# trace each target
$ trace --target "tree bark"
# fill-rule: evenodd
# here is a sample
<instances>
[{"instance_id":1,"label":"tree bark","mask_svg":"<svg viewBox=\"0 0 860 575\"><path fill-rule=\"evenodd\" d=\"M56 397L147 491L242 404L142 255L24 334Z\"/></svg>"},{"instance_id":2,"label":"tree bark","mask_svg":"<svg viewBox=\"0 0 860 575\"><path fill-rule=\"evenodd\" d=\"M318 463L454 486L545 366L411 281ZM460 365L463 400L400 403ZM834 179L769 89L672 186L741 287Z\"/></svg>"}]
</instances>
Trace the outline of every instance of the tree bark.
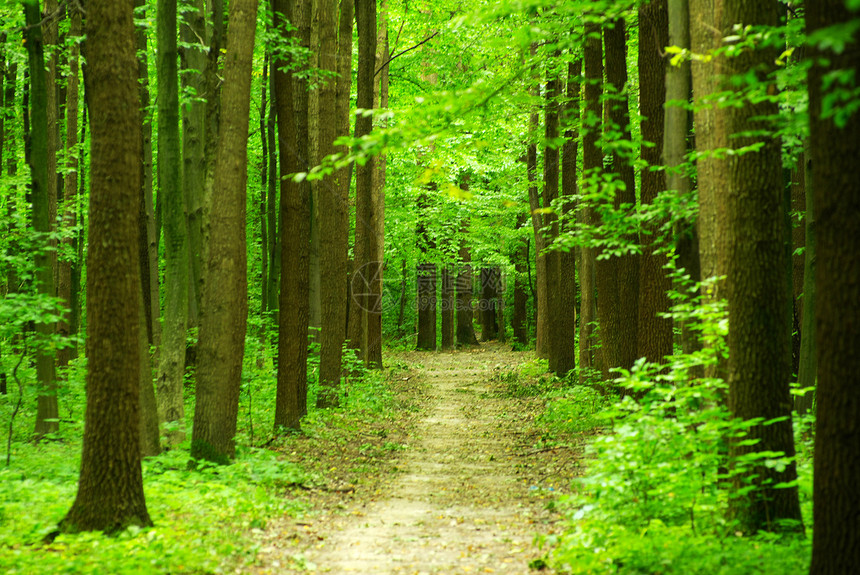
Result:
<instances>
[{"instance_id":1,"label":"tree bark","mask_svg":"<svg viewBox=\"0 0 860 575\"><path fill-rule=\"evenodd\" d=\"M424 261L418 265L417 286L417 296L418 330L416 348L422 350L436 351L436 338L437 304L436 293L437 273L436 264L426 260L435 251L436 245L428 230L428 214L431 200L429 195L437 193L435 182L427 185L427 190L422 192L417 199L418 221L418 226L416 235L419 241L419 247Z\"/></svg>"},{"instance_id":2,"label":"tree bark","mask_svg":"<svg viewBox=\"0 0 860 575\"><path fill-rule=\"evenodd\" d=\"M727 226L719 231L725 236L728 249L727 279L729 311L728 360L729 387L728 406L734 416L744 420L761 417L766 421L783 418L777 422L751 427L747 438L760 440L756 445L742 445L739 440L729 441L729 454L732 461L751 452L774 451L793 457L795 453L791 419L791 397L789 391L791 372L791 326L786 312L790 297L785 242L783 190L780 141L772 136L738 135L771 128L762 118L778 114L776 102L747 102L743 106L726 110L731 145L736 149L760 143L761 149L738 155L730 155L727 165ZM759 464L731 478L735 491L745 488L751 480L757 488L745 496L730 498L730 515L739 521L739 528L746 532L778 529L777 522L782 519L801 520L797 488L773 488L775 484L794 481L797 476L793 460L782 472ZM739 0L726 0L724 35L731 33L733 23L776 26L779 9L777 1L750 3ZM772 72L776 54L774 50L746 51L727 61L730 73L747 75L752 69L763 73Z\"/></svg>"},{"instance_id":3,"label":"tree bark","mask_svg":"<svg viewBox=\"0 0 860 575\"><path fill-rule=\"evenodd\" d=\"M514 257L515 261L514 310L512 320L513 339L521 349L529 345L529 337L527 276L527 261L530 257L528 240L519 239ZM524 227L527 223L525 213L520 213L517 217L517 229Z\"/></svg>"},{"instance_id":4,"label":"tree bark","mask_svg":"<svg viewBox=\"0 0 860 575\"><path fill-rule=\"evenodd\" d=\"M729 147L725 121L725 111L717 107L714 94L718 91L718 78L725 73L724 57L716 56L708 63L696 61L691 68L697 160L697 179L699 206L697 223L700 260L700 275L703 281L710 281L703 294L707 303L715 303L727 298L725 282L720 279L725 276L727 267L725 238L721 231L726 229L726 159L712 152ZM724 0L689 0L691 50L694 54L712 53L722 45L723 13ZM705 370L707 376L727 379L727 365L723 356L717 352L717 362Z\"/></svg>"},{"instance_id":5,"label":"tree bark","mask_svg":"<svg viewBox=\"0 0 860 575\"><path fill-rule=\"evenodd\" d=\"M92 154L87 273L87 354L88 358L87 403L80 476L77 495L71 509L59 525L62 531L118 531L130 525L151 526L145 502L139 452L139 352L140 284L138 254L138 233L141 162L139 104L132 0L88 0L86 21L87 91L92 112Z\"/></svg>"},{"instance_id":6,"label":"tree bark","mask_svg":"<svg viewBox=\"0 0 860 575\"><path fill-rule=\"evenodd\" d=\"M469 230L469 220L464 218L461 222L460 231L461 242L458 252L458 257L460 262L456 288L457 292L457 317L456 338L458 346L470 346L479 345L474 331L472 302L473 282L473 272L471 264L471 255L467 241ZM468 175L459 186L465 191L469 190Z\"/></svg>"},{"instance_id":7,"label":"tree bark","mask_svg":"<svg viewBox=\"0 0 860 575\"><path fill-rule=\"evenodd\" d=\"M48 104L41 20L38 0L24 0L24 6L26 25L25 38L28 54L30 81L30 132L29 136L31 149L28 161L30 165L32 190L32 218L34 231L41 235L43 244L35 256L35 281L38 293L50 296L54 296L54 281L47 236L51 229L49 187L49 179L56 176L48 170ZM36 360L38 395L35 434L41 436L59 430L54 357L45 347L37 351ZM46 340L54 334L54 323L38 323L35 328L40 338Z\"/></svg>"},{"instance_id":8,"label":"tree bark","mask_svg":"<svg viewBox=\"0 0 860 575\"><path fill-rule=\"evenodd\" d=\"M191 93L194 97L182 106L182 191L187 212L186 220L189 258L188 269L189 308L188 317L188 327L197 327L200 304L200 280L202 276L203 258L201 209L205 188L206 160L205 151L206 101L199 99L205 94L207 57L205 11L203 0L194 0L183 14L180 35L183 46L179 51L183 91Z\"/></svg>"},{"instance_id":9,"label":"tree bark","mask_svg":"<svg viewBox=\"0 0 860 575\"><path fill-rule=\"evenodd\" d=\"M481 341L486 342L497 339L499 332L499 327L497 321L497 293L498 271L496 267L483 267L480 272L481 290L481 296L479 301L479 305L481 328Z\"/></svg>"},{"instance_id":10,"label":"tree bark","mask_svg":"<svg viewBox=\"0 0 860 575\"><path fill-rule=\"evenodd\" d=\"M555 142L559 137L559 119L561 88L559 73L548 73L545 98L545 134L543 186L543 206L548 209L557 209L553 204L559 197L559 149ZM560 267L561 252L556 248L544 254L545 264L547 313L548 357L550 370L559 375L562 368L559 361L565 342L562 334L563 326L561 322L560 309L562 302ZM550 229L544 231L545 237L544 242L547 247L552 246L559 234L558 214L553 211L545 215L543 224Z\"/></svg>"},{"instance_id":11,"label":"tree bark","mask_svg":"<svg viewBox=\"0 0 860 575\"><path fill-rule=\"evenodd\" d=\"M308 109L307 80L301 76L281 70L288 62L276 61L274 66L275 102L277 109L281 175L280 183L281 205L281 262L290 273L281 274L278 357L278 383L274 424L276 428L300 429L300 419L304 414L302 407L307 405L306 392L309 306L308 291L310 234L310 186L307 180L298 183L286 176L293 173L306 172L308 168ZM278 26L281 19L298 24L306 31L310 3L306 0L275 0L273 5ZM302 43L301 28L297 35Z\"/></svg>"},{"instance_id":12,"label":"tree bark","mask_svg":"<svg viewBox=\"0 0 860 575\"><path fill-rule=\"evenodd\" d=\"M835 117L825 115L823 100L830 93L822 85L825 75L835 70L853 71L855 86L860 73L860 38L855 30L853 41L840 54L829 50L816 50L816 64L809 72L811 130L810 147L812 157L817 266L815 271L816 297L816 324L818 375L813 500L813 544L810 575L833 575L853 572L860 559L860 493L856 488L856 480L860 473L860 375L860 322L860 223L860 187L855 168L860 149L860 115L855 111L840 125ZM806 15L808 31L813 32L857 18L838 0L808 3ZM825 58L829 65L823 65L821 58Z\"/></svg>"},{"instance_id":13,"label":"tree bark","mask_svg":"<svg viewBox=\"0 0 860 575\"><path fill-rule=\"evenodd\" d=\"M576 257L574 249L559 252L558 298L554 321L558 324L555 329L557 338L554 348L555 363L549 368L562 377L576 366L575 340L576 336L576 288L575 279ZM567 232L573 223L574 211L574 197L577 192L577 149L578 131L573 128L580 111L579 94L581 83L582 61L568 62L566 101L563 118L566 129L564 133L566 140L562 149L562 169L561 208L563 219L560 229L562 233Z\"/></svg>"},{"instance_id":14,"label":"tree bark","mask_svg":"<svg viewBox=\"0 0 860 575\"><path fill-rule=\"evenodd\" d=\"M595 267L595 278L597 294L597 305L604 362L603 368L604 378L609 379L609 368L619 367L629 369L636 358L639 285L638 257L630 255L597 259ZM621 140L631 141L627 91L626 52L626 24L621 17L604 28L604 39L607 83L610 87L611 96L606 101L609 128L621 134ZM624 210L635 206L635 176L632 163L614 148L612 154L612 168L623 187L614 191L614 197L606 197L604 209Z\"/></svg>"},{"instance_id":15,"label":"tree bark","mask_svg":"<svg viewBox=\"0 0 860 575\"><path fill-rule=\"evenodd\" d=\"M455 343L456 305L456 275L449 264L443 264L441 272L441 297L442 301L441 306L441 350L448 350L454 347Z\"/></svg>"},{"instance_id":16,"label":"tree bark","mask_svg":"<svg viewBox=\"0 0 860 575\"><path fill-rule=\"evenodd\" d=\"M691 95L691 71L690 62L685 60L678 66L665 67L666 82L663 145L663 160L667 168L666 175L666 190L673 191L681 202L688 202L692 185L686 172L685 161L688 150L688 137L690 133L691 114L689 110ZM700 281L698 234L696 222L680 221L674 224L675 248L678 255L678 267L684 269L694 284ZM668 41L670 45L686 49L690 48L689 0L668 0ZM691 330L689 321L680 321L682 351L688 354L700 349L698 334Z\"/></svg>"},{"instance_id":17,"label":"tree bark","mask_svg":"<svg viewBox=\"0 0 860 575\"><path fill-rule=\"evenodd\" d=\"M386 161L385 155L381 154L376 158L374 179L372 227L373 231L370 243L374 261L371 277L371 300L368 307L367 326L367 359L369 368L382 368L382 300L384 263L384 228ZM382 0L380 20L378 28L377 49L375 69L383 67L379 74L379 80L376 85L378 104L373 107L388 108L389 77L387 60L389 56L387 20L387 1Z\"/></svg>"},{"instance_id":18,"label":"tree bark","mask_svg":"<svg viewBox=\"0 0 860 575\"><path fill-rule=\"evenodd\" d=\"M584 73L586 82L584 91L585 103L581 125L583 132L583 171L585 180L597 180L602 172L603 160L602 150L598 144L600 124L602 113L601 99L602 93L603 59L599 25L588 23L585 30L586 36L583 58ZM581 306L579 337L579 352L580 382L585 383L589 377L589 372L595 368L593 323L596 319L595 290L595 257L594 248L583 246L581 250L580 280ZM594 207L586 202L581 211L583 225L591 227L594 223Z\"/></svg>"},{"instance_id":19,"label":"tree bark","mask_svg":"<svg viewBox=\"0 0 860 575\"><path fill-rule=\"evenodd\" d=\"M653 0L639 8L639 41L638 64L640 83L640 111L643 116L640 129L643 140L652 144L641 148L641 157L649 166L641 170L640 200L643 205L653 203L657 196L667 188L666 171L653 171L649 168L663 165L664 107L666 100L666 61L662 54L665 46L669 45L667 0ZM667 293L672 287L671 279L664 268L667 262L665 255L656 251L666 245L660 235L659 228L663 222L652 222L643 229L641 241L643 252L640 258L640 279L637 356L645 357L648 362L664 363L666 357L673 354L673 330L672 319L660 316L668 312L671 304ZM679 134L686 136L687 121L683 121L683 126Z\"/></svg>"},{"instance_id":20,"label":"tree bark","mask_svg":"<svg viewBox=\"0 0 860 575\"><path fill-rule=\"evenodd\" d=\"M348 170L340 170L319 182L320 270L321 285L320 390L317 399L317 408L336 407L339 403L339 389L342 365L342 347L345 339L346 319L347 256L348 226ZM339 73L338 82L328 81L320 88L319 105L319 160L335 153L334 139L348 133L349 83L351 74L352 2L345 0L341 2L340 27L336 24L335 14L337 5L334 0L319 0L318 14L320 30L320 69Z\"/></svg>"},{"instance_id":21,"label":"tree bark","mask_svg":"<svg viewBox=\"0 0 860 575\"><path fill-rule=\"evenodd\" d=\"M257 9L257 0L232 0L229 10L229 30L223 75L222 109L224 113L220 124L219 145L213 184L213 196L219 199L212 204L209 216L209 239L201 302L196 399L191 454L195 458L203 458L216 462L225 462L235 457L235 438L247 318L246 201L247 165L247 148L250 106L250 92Z\"/></svg>"},{"instance_id":22,"label":"tree bark","mask_svg":"<svg viewBox=\"0 0 860 575\"><path fill-rule=\"evenodd\" d=\"M177 31L176 0L157 0L157 33L158 123L157 165L159 188L158 201L161 210L164 239L164 279L165 297L157 392L159 420L168 425L166 436L168 446L175 446L185 439L184 384L189 287L189 250L187 233L186 210L181 181L177 52Z\"/></svg>"}]
</instances>

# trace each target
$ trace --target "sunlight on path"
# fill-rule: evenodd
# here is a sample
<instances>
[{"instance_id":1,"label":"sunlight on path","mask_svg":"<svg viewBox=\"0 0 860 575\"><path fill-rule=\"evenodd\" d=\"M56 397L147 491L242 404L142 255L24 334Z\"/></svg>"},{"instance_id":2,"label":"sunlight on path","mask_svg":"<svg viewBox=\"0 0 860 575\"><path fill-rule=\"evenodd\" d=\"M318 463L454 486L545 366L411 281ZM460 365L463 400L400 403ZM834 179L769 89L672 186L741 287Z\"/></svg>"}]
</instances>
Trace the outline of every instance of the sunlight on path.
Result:
<instances>
[{"instance_id":1,"label":"sunlight on path","mask_svg":"<svg viewBox=\"0 0 860 575\"><path fill-rule=\"evenodd\" d=\"M345 525L306 556L320 572L376 574L397 573L529 573L528 562L540 554L532 543L535 532L544 531L534 523L547 517L540 500L528 497L529 485L516 477L515 467L523 459L515 455L511 438L504 433L515 402L487 394L490 388L488 381L494 367L511 367L524 356L505 351L508 346L485 345L474 351L432 354L414 354L410 359L425 366L420 375L429 385L430 402L425 416L418 424L416 433L402 460L403 474L390 484L389 491L355 511Z\"/></svg>"}]
</instances>

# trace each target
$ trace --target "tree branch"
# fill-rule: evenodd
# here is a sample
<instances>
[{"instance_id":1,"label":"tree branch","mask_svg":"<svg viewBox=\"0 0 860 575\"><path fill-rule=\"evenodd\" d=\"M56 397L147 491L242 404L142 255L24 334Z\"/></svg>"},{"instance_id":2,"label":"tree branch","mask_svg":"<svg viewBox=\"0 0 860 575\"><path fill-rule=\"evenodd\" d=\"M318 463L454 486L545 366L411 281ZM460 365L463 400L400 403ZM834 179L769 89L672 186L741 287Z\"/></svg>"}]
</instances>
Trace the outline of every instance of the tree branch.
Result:
<instances>
[{"instance_id":1,"label":"tree branch","mask_svg":"<svg viewBox=\"0 0 860 575\"><path fill-rule=\"evenodd\" d=\"M438 30L417 44L398 53L392 56L379 67L374 73L374 77L392 61L396 58L402 55L419 47L427 42L439 34Z\"/></svg>"}]
</instances>

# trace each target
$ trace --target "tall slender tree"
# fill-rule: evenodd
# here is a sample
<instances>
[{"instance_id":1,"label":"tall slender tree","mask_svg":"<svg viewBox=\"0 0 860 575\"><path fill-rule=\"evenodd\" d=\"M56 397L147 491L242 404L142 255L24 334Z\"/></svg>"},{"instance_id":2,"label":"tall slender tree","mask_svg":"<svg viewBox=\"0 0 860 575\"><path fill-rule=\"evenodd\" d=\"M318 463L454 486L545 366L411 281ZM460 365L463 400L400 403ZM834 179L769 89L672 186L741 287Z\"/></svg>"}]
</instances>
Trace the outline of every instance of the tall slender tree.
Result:
<instances>
[{"instance_id":1,"label":"tall slender tree","mask_svg":"<svg viewBox=\"0 0 860 575\"><path fill-rule=\"evenodd\" d=\"M158 89L158 146L157 150L158 194L164 237L164 308L162 320L162 346L159 352L159 368L157 386L159 420L168 425L166 435L168 445L176 445L185 439L184 384L187 322L189 303L189 254L185 203L182 187L179 123L179 103L177 25L177 0L158 0L156 18L157 53L156 62Z\"/></svg>"},{"instance_id":2,"label":"tall slender tree","mask_svg":"<svg viewBox=\"0 0 860 575\"><path fill-rule=\"evenodd\" d=\"M545 134L543 186L542 192L544 208L550 208L558 198L559 192L560 155L557 143L559 136L559 120L561 88L560 73L550 68L547 72L547 82L545 92L544 120ZM548 356L550 369L559 375L562 368L559 363L563 347L566 343L563 336L559 313L562 302L560 266L561 251L554 249L545 254L545 263L548 334ZM545 216L546 234L545 245L551 246L559 234L559 223L557 214L550 212Z\"/></svg>"},{"instance_id":3,"label":"tall slender tree","mask_svg":"<svg viewBox=\"0 0 860 575\"><path fill-rule=\"evenodd\" d=\"M725 111L732 148L750 151L731 155L728 161L727 223L720 232L726 237L728 266L727 275L729 315L728 406L734 416L745 420L760 418L769 423L753 426L748 437L759 441L754 445L736 440L729 442L730 457L736 459L754 451L782 452L788 457L794 456L789 383L791 376L791 328L786 311L790 298L783 212L783 182L780 140L770 135L760 136L770 128L763 119L777 115L776 100L757 98ZM742 530L750 532L775 528L782 519L801 521L797 487L779 488L775 485L794 481L797 476L793 459L783 470L759 464L733 476L734 489L741 492L751 480L757 489L733 498L730 511ZM730 33L734 24L776 26L779 12L778 1L749 3L739 0L725 0L725 36ZM749 78L750 73L755 73L759 82L771 83L776 52L772 49L746 50L727 60L728 72ZM756 90L755 84L745 89Z\"/></svg>"},{"instance_id":4,"label":"tall slender tree","mask_svg":"<svg viewBox=\"0 0 860 575\"><path fill-rule=\"evenodd\" d=\"M290 273L281 274L278 358L278 383L274 426L299 430L303 403L306 404L306 393L300 392L307 381L307 357L309 304L308 293L310 234L310 189L308 181L297 182L287 175L308 170L307 153L308 144L307 115L308 111L307 82L302 75L283 71L286 62L275 60L274 72L281 173L280 182L281 205L280 210L282 237L281 243L282 263ZM286 21L297 23L305 29L310 3L305 0L274 0L273 5L276 27ZM301 37L301 27L297 33Z\"/></svg>"},{"instance_id":5,"label":"tall slender tree","mask_svg":"<svg viewBox=\"0 0 860 575\"><path fill-rule=\"evenodd\" d=\"M666 171L650 169L663 163L664 109L666 98L666 63L662 52L668 44L668 12L666 0L652 0L639 7L639 35L638 66L640 82L640 111L643 117L640 130L646 144L641 147L641 158L649 166L640 171L641 182L640 197L642 204L651 204L666 187ZM668 292L671 288L671 280L665 271L666 257L657 251L663 244L658 242L660 222L653 222L642 230L641 243L644 249L640 259L639 280L640 284L637 337L637 356L645 357L648 361L662 363L673 351L673 331L672 320L661 315L669 311L670 304ZM682 137L686 136L687 122L680 126ZM675 108L684 113L684 108Z\"/></svg>"},{"instance_id":6,"label":"tall slender tree","mask_svg":"<svg viewBox=\"0 0 860 575\"><path fill-rule=\"evenodd\" d=\"M587 21L585 28L585 43L583 55L583 63L585 84L584 93L585 100L581 122L583 157L583 169L585 180L597 181L603 166L603 153L598 143L601 114L601 103L603 71L603 57L599 24ZM591 369L595 368L593 323L596 319L595 286L595 257L594 248L583 246L581 250L581 262L579 268L581 299L579 329L579 352L580 380L584 381ZM590 202L585 202L580 212L582 225L591 226L594 222L594 209Z\"/></svg>"},{"instance_id":7,"label":"tall slender tree","mask_svg":"<svg viewBox=\"0 0 860 575\"><path fill-rule=\"evenodd\" d=\"M92 153L87 272L87 353L88 359L87 402L80 476L77 495L71 508L59 526L62 531L118 531L130 525L149 526L151 522L145 503L138 440L138 420L140 281L138 259L138 227L141 165L139 101L132 0L88 0L87 5L86 31L87 91L92 114L91 149Z\"/></svg>"},{"instance_id":8,"label":"tall slender tree","mask_svg":"<svg viewBox=\"0 0 860 575\"><path fill-rule=\"evenodd\" d=\"M25 19L27 26L25 37L28 55L30 82L30 153L29 158L31 177L32 218L34 230L42 236L44 244L35 256L36 272L36 284L38 292L50 296L54 296L54 280L47 240L47 235L51 229L49 187L49 178L55 178L57 173L50 173L48 167L48 104L41 17L38 0L24 0ZM53 333L55 328L53 323L39 322L35 328L45 344L38 348L36 362L38 387L38 394L35 433L40 436L58 430L58 408L54 357L46 341Z\"/></svg>"},{"instance_id":9,"label":"tall slender tree","mask_svg":"<svg viewBox=\"0 0 860 575\"><path fill-rule=\"evenodd\" d=\"M342 349L346 330L347 200L348 187L342 182L348 175L348 170L339 170L319 182L320 264L321 296L320 377L321 390L317 398L317 406L323 408L339 405L339 389L342 366ZM319 68L340 75L351 75L352 2L342 0L339 27L337 16L337 2L333 0L319 0L317 14L320 38ZM329 78L320 89L319 102L319 160L336 152L334 142L337 137L348 133L348 83L344 91L345 76L336 81ZM340 116L347 113L346 131Z\"/></svg>"},{"instance_id":10,"label":"tall slender tree","mask_svg":"<svg viewBox=\"0 0 860 575\"><path fill-rule=\"evenodd\" d=\"M212 195L219 200L212 203L209 214L209 237L201 303L196 399L191 451L192 457L222 462L234 457L239 395L247 320L246 197L247 169L247 153L252 65L258 0L232 0L229 9L229 27L223 75L225 84L222 94L222 109L224 113L220 125L218 155L216 161Z\"/></svg>"},{"instance_id":11,"label":"tall slender tree","mask_svg":"<svg viewBox=\"0 0 860 575\"><path fill-rule=\"evenodd\" d=\"M830 50L823 41L815 52L814 64L809 73L811 131L810 144L813 168L817 263L815 274L816 295L818 375L813 498L813 544L810 575L833 575L852 572L860 560L860 526L856 520L860 513L860 497L854 480L860 473L860 383L857 378L860 373L860 324L857 320L860 315L860 182L854 175L857 158L860 153L860 114L826 106L828 94L826 76L838 70L852 75L855 88L860 77L860 36L855 29L852 40L842 51ZM857 11L851 13L841 0L825 0L807 4L807 26L810 33L821 33L829 27L857 21ZM829 91L844 90L847 86L831 85Z\"/></svg>"}]
</instances>

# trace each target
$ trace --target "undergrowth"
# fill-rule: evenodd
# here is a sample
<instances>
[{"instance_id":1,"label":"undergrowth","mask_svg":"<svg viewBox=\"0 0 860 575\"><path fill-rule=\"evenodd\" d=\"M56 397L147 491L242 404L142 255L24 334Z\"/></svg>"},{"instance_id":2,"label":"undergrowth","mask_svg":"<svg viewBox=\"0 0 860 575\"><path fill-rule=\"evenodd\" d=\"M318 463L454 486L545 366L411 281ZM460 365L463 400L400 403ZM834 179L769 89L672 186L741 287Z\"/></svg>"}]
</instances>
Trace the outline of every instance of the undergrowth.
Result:
<instances>
[{"instance_id":1,"label":"undergrowth","mask_svg":"<svg viewBox=\"0 0 860 575\"><path fill-rule=\"evenodd\" d=\"M236 461L225 466L199 461L189 470L188 442L142 462L147 506L155 527L145 529L130 528L112 537L101 533L59 534L50 544L44 542L71 506L77 490L85 398L85 360L75 359L59 387L60 431L36 443L30 439L34 420L35 392L32 385L24 387L24 409L14 421L10 466L0 468L0 573L36 574L76 573L85 574L196 573L232 572L253 563L258 544L252 534L276 518L310 513L309 491L327 483L326 470L291 462L282 451L285 445L303 436L274 434L272 428L276 376L269 345L249 337L242 379ZM317 358L312 355L309 368L310 412L304 421L309 435L329 434L339 442L357 431L370 418L386 421L398 406L389 384L388 372L366 372L356 364L343 386L342 409L321 411L314 410ZM190 438L193 418L193 381L186 386L186 430ZM0 409L7 418L16 396L0 396ZM34 381L33 368L25 361L20 373L23 381ZM381 436L381 454L402 448L399 444L387 445ZM363 451L374 456L368 443ZM7 364L15 357L3 356Z\"/></svg>"}]
</instances>

